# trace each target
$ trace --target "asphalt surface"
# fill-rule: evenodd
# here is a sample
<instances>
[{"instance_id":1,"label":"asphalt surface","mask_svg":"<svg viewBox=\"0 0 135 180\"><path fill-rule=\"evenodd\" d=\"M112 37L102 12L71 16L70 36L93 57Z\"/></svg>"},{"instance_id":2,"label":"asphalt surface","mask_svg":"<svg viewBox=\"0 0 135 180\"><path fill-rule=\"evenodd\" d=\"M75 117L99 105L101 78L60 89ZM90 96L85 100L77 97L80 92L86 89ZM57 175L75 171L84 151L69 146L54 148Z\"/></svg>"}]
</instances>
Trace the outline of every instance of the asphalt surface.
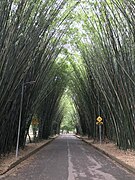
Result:
<instances>
[{"instance_id":1,"label":"asphalt surface","mask_svg":"<svg viewBox=\"0 0 135 180\"><path fill-rule=\"evenodd\" d=\"M135 180L135 176L124 169L118 165L110 159L89 145L83 142L72 135L62 135L51 143L29 158L20 164L15 168L8 172L8 176L3 179L10 180Z\"/></svg>"}]
</instances>

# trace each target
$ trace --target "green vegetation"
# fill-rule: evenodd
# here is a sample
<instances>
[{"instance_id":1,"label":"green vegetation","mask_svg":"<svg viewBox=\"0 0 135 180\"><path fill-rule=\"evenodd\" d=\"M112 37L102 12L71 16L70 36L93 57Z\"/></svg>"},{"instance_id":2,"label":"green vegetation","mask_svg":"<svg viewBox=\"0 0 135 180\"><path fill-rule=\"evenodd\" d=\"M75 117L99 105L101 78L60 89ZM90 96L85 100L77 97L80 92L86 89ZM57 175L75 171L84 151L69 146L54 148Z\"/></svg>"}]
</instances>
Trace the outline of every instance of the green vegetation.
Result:
<instances>
[{"instance_id":1,"label":"green vegetation","mask_svg":"<svg viewBox=\"0 0 135 180\"><path fill-rule=\"evenodd\" d=\"M98 138L98 127L96 124L96 118L100 115L103 119L102 134L102 138L107 138L113 140L121 149L135 149L135 50L135 14L134 12L135 4L133 0L127 2L123 0L100 0L90 1L52 0L33 0L25 1L9 0L11 1L1 0L0 5L0 86L0 154L5 154L10 152L15 149L17 139L19 114L21 114L21 123L19 147L24 147L31 122L34 115L39 119L38 129L39 128L38 139L47 139L50 135L55 134L60 132L60 128L68 130L72 130L76 127L77 132L93 138ZM22 111L21 108L21 96L22 98Z\"/></svg>"},{"instance_id":2,"label":"green vegetation","mask_svg":"<svg viewBox=\"0 0 135 180\"><path fill-rule=\"evenodd\" d=\"M20 1L12 0L10 1L0 1L0 18L1 16L0 25L0 76L0 117L0 154L5 154L15 149L16 145L19 120L19 113L21 116L21 123L19 147L24 147L29 128L31 123L33 114L36 114L40 120L39 129L39 138L48 138L51 132L53 121L58 121L57 130L62 117L59 103L66 85L66 77L64 74L63 64L62 63L58 66L55 60L61 51L63 44L61 40L65 34L66 31L69 27L71 22L69 22L68 17L70 13L74 8L76 3L74 3L70 6L68 5L68 1L64 0L59 1L55 0L49 0L45 1L39 0ZM22 95L22 111L20 112L21 107L20 103Z\"/></svg>"},{"instance_id":3,"label":"green vegetation","mask_svg":"<svg viewBox=\"0 0 135 180\"><path fill-rule=\"evenodd\" d=\"M76 111L76 110L73 103L68 91L70 90L66 89L65 93L62 98L61 101L63 108L63 119L61 124L61 128L62 132L65 130L67 132L71 131L74 132L76 127L77 119L75 115Z\"/></svg>"},{"instance_id":4,"label":"green vegetation","mask_svg":"<svg viewBox=\"0 0 135 180\"><path fill-rule=\"evenodd\" d=\"M106 1L92 1L81 3L77 12L76 17L80 27L77 32L73 32L72 36L74 37L74 47L80 56L79 59L70 52L70 58L74 59L73 64L74 69L73 82L71 88L75 97L74 102L76 105L78 111L83 134L88 134L91 138L96 138L98 134L98 128L95 124L95 120L99 115L103 118L104 124L102 127L103 138L107 137L117 143L118 147L124 149L135 149L135 105L135 48L134 19L135 15L133 10L135 5L133 0L129 2L121 1L113 1L110 0ZM79 63L82 58L81 64Z\"/></svg>"}]
</instances>

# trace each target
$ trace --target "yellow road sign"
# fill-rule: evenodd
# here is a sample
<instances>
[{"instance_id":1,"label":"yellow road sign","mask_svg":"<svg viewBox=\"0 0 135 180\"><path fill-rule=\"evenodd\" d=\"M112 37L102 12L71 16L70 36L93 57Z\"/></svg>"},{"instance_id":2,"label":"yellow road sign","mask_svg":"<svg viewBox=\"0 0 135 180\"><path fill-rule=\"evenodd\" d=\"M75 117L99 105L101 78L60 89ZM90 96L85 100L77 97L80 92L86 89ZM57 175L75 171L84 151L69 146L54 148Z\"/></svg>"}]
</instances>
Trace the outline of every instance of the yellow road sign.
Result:
<instances>
[{"instance_id":1,"label":"yellow road sign","mask_svg":"<svg viewBox=\"0 0 135 180\"><path fill-rule=\"evenodd\" d=\"M104 123L102 122L96 122L97 125L102 125Z\"/></svg>"},{"instance_id":2,"label":"yellow road sign","mask_svg":"<svg viewBox=\"0 0 135 180\"><path fill-rule=\"evenodd\" d=\"M38 119L34 118L32 120L32 125L38 125L39 123Z\"/></svg>"},{"instance_id":3,"label":"yellow road sign","mask_svg":"<svg viewBox=\"0 0 135 180\"><path fill-rule=\"evenodd\" d=\"M96 120L99 122L103 121L102 120L102 119L99 115Z\"/></svg>"}]
</instances>

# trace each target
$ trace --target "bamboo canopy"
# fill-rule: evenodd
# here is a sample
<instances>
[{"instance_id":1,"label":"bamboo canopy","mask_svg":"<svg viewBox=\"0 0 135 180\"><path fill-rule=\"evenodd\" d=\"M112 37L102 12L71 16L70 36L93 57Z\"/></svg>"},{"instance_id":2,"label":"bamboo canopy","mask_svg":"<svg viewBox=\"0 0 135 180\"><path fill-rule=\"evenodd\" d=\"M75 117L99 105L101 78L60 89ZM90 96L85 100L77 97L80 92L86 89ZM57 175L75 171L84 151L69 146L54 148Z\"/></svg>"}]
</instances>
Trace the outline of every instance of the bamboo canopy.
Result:
<instances>
[{"instance_id":1,"label":"bamboo canopy","mask_svg":"<svg viewBox=\"0 0 135 180\"><path fill-rule=\"evenodd\" d=\"M60 126L64 116L64 108L60 102L67 86L70 90L70 96L74 104L75 110L76 125L78 132L96 139L98 136L98 127L96 124L96 119L99 115L103 118L102 133L102 137L113 140L121 149L135 149L135 51L135 4L133 0L129 2L121 0L108 0L83 2L79 1L73 2L69 0L33 0L1 0L0 3L0 97L0 155L10 153L16 147L21 101L22 100L21 122L19 147L24 147L31 122L33 117L36 113L39 119L39 139L47 139L51 134L60 132ZM71 45L67 48L67 44Z\"/></svg>"},{"instance_id":2,"label":"bamboo canopy","mask_svg":"<svg viewBox=\"0 0 135 180\"><path fill-rule=\"evenodd\" d=\"M126 2L128 1L106 1L98 2L98 1L91 3L89 0L89 8L85 9L82 4L82 12L87 20L84 22L83 26L85 30L85 35L76 41L76 47L81 55L82 63L81 65L77 67L76 63L72 62L74 68L74 72L71 85L73 93L76 94L74 100L78 112L83 133L93 138L98 138L98 127L95 122L97 117L100 116L103 118L102 134L103 138L107 138L113 140L117 144L119 148L126 149L135 149L135 76L135 35L134 31L135 23L134 19L135 15L134 9L135 5L134 1ZM74 56L70 55L72 59Z\"/></svg>"},{"instance_id":3,"label":"bamboo canopy","mask_svg":"<svg viewBox=\"0 0 135 180\"><path fill-rule=\"evenodd\" d=\"M0 64L1 62L0 71L0 87L0 118L0 154L4 154L9 152L16 147L19 114L20 108L20 101L22 94L22 84L23 86L23 99L21 121L20 141L19 146L22 147L25 145L26 136L34 113L40 113L40 117L44 115L44 111L51 110L58 114L59 107L57 107L63 88L57 86L62 84L58 81L64 81L62 75L58 76L54 62L61 50L62 44L60 40L63 36L69 24L66 19L71 9L63 9L66 5L66 1L48 0L47 1L33 0L28 1L26 0L17 1L13 0L7 1L5 0L0 2ZM41 121L41 126L50 121L50 128L52 120L48 112L48 122ZM50 133L50 129L48 129L49 133L41 136L48 138ZM42 109L42 105L47 106L46 110ZM56 76L58 80L57 82Z\"/></svg>"}]
</instances>

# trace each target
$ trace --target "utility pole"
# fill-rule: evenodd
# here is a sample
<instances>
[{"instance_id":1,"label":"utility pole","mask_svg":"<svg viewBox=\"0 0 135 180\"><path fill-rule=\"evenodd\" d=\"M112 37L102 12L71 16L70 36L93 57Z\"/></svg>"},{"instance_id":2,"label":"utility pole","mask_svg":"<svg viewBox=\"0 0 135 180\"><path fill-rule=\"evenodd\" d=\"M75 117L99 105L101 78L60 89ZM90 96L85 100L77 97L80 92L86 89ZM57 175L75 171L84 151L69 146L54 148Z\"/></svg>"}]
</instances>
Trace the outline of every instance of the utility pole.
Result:
<instances>
[{"instance_id":1,"label":"utility pole","mask_svg":"<svg viewBox=\"0 0 135 180\"><path fill-rule=\"evenodd\" d=\"M22 116L22 111L23 103L24 89L24 85L28 84L32 84L36 82L34 81L32 81L24 83L24 81L22 82L21 91L21 96L20 107L19 118L18 131L17 141L16 148L16 159L18 156L19 145L20 133L21 124Z\"/></svg>"}]
</instances>

